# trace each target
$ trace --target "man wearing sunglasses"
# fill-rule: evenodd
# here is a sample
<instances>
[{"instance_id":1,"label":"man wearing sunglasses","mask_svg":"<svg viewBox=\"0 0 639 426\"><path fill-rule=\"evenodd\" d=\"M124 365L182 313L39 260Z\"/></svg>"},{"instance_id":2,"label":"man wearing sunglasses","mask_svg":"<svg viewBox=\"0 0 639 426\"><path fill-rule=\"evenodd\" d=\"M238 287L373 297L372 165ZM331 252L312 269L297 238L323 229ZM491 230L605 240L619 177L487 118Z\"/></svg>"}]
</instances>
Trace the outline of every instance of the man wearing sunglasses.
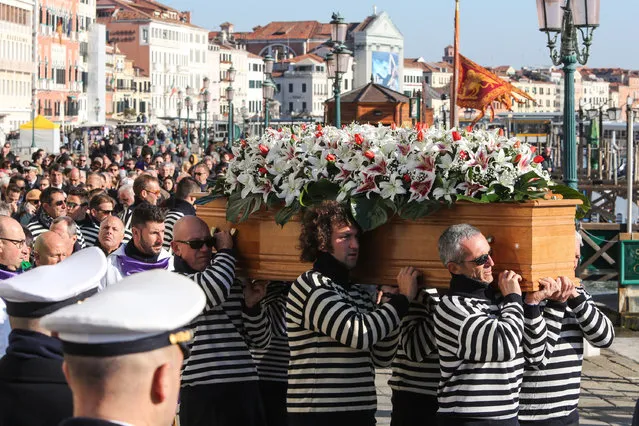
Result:
<instances>
[{"instance_id":1,"label":"man wearing sunglasses","mask_svg":"<svg viewBox=\"0 0 639 426\"><path fill-rule=\"evenodd\" d=\"M39 210L27 226L35 239L43 233L48 231L54 219L67 215L67 207L65 194L60 188L49 187L41 192L40 201L41 206ZM85 241L79 226L77 229L77 240L82 249L85 247Z\"/></svg>"},{"instance_id":2,"label":"man wearing sunglasses","mask_svg":"<svg viewBox=\"0 0 639 426\"><path fill-rule=\"evenodd\" d=\"M132 237L130 241L111 254L108 258L108 268L102 283L103 288L109 286L132 274L157 269L174 270L172 255L162 248L164 233L164 225L165 215L160 208L146 203L138 206L133 212L131 223Z\"/></svg>"},{"instance_id":3,"label":"man wearing sunglasses","mask_svg":"<svg viewBox=\"0 0 639 426\"><path fill-rule=\"evenodd\" d=\"M200 187L197 182L190 178L184 178L179 182L174 196L167 200L165 207L169 209L166 216L165 225L164 248L171 253L171 243L173 240L173 229L178 220L185 216L196 216L196 211L193 205L196 199L194 194L200 192Z\"/></svg>"},{"instance_id":4,"label":"man wearing sunglasses","mask_svg":"<svg viewBox=\"0 0 639 426\"><path fill-rule=\"evenodd\" d=\"M520 286L521 276L507 269L498 276L497 290L492 287L494 262L490 245L478 229L467 224L449 226L440 237L438 245L441 260L452 276L448 293L442 297L435 311L435 332L440 362L441 378L438 393L439 410L437 414L438 425L518 425L519 393L521 385L525 359L536 364L543 356L546 344L547 328L538 306L534 304L534 300L544 300L559 289L555 282L540 282L541 291L526 294L523 299Z\"/></svg>"},{"instance_id":5,"label":"man wearing sunglasses","mask_svg":"<svg viewBox=\"0 0 639 426\"><path fill-rule=\"evenodd\" d=\"M206 224L197 216L186 216L177 221L174 230L174 238L171 244L174 254L175 271L186 275L198 284L207 296L206 308L194 322L195 340L192 349L192 355L183 368L180 413L180 425L185 426L206 426L210 425L229 426L239 425L250 426L261 426L265 424L258 384L257 371L249 351L249 346L264 347L269 343L270 331L265 314L259 303L265 294L265 287L247 287L243 289L239 281L235 279L235 261L232 237L228 232L219 232L212 237Z\"/></svg>"},{"instance_id":6,"label":"man wearing sunglasses","mask_svg":"<svg viewBox=\"0 0 639 426\"><path fill-rule=\"evenodd\" d=\"M96 246L97 244L100 227L101 222L108 217L112 216L116 202L111 197L104 193L98 193L92 197L88 204L89 209L86 220L82 222L81 227L87 246Z\"/></svg>"},{"instance_id":7,"label":"man wearing sunglasses","mask_svg":"<svg viewBox=\"0 0 639 426\"><path fill-rule=\"evenodd\" d=\"M134 210L141 205L148 205L157 206L161 193L159 182L157 178L148 174L142 174L136 178L133 184L134 200L134 204L128 208L122 218L122 220L125 225L125 242L128 242L131 229L131 220Z\"/></svg>"}]
</instances>

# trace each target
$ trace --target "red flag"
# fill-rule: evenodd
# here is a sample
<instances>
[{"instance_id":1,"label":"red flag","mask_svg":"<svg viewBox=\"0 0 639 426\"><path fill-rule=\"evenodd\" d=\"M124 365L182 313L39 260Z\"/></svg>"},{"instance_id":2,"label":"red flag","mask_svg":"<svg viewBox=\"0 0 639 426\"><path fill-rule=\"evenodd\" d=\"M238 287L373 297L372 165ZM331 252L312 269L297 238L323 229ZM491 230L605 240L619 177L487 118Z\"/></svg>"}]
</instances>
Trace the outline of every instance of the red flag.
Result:
<instances>
[{"instance_id":1,"label":"red flag","mask_svg":"<svg viewBox=\"0 0 639 426\"><path fill-rule=\"evenodd\" d=\"M514 95L516 94L531 100L534 104L535 100L529 95L498 76L460 54L459 56L461 64L460 70L457 103L458 106L464 108L471 108L481 111L473 122L473 125L481 119L485 114L486 108L490 108L491 112L491 122L494 118L494 109L491 102L497 101L504 105L508 110L512 110L512 101L519 103L525 103Z\"/></svg>"}]
</instances>

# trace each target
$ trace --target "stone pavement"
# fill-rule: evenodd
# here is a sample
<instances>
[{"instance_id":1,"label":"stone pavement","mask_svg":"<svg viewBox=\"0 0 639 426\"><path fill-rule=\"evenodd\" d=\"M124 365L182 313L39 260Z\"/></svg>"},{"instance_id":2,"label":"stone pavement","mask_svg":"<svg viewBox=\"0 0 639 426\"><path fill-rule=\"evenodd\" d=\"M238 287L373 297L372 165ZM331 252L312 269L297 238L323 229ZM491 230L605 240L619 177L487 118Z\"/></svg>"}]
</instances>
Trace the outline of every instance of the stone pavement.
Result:
<instances>
[{"instance_id":1,"label":"stone pavement","mask_svg":"<svg viewBox=\"0 0 639 426\"><path fill-rule=\"evenodd\" d=\"M639 332L631 332L621 329L617 329L617 336L611 348L601 350L601 355L584 360L582 376L581 393L579 408L581 426L609 425L630 425L636 401L639 397ZM391 401L391 391L387 384L391 371L387 369L379 369L377 375L376 380L378 399L377 425L386 426L390 425ZM425 419L424 424L433 424L429 419Z\"/></svg>"}]
</instances>

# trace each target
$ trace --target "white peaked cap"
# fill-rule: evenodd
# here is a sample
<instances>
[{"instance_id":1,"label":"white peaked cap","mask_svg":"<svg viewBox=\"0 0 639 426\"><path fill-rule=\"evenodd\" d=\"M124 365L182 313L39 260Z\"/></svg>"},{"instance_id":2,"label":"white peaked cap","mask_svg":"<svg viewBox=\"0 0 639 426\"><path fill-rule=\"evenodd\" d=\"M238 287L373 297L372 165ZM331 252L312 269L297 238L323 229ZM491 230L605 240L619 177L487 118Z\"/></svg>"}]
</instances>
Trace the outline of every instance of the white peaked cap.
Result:
<instances>
[{"instance_id":1,"label":"white peaked cap","mask_svg":"<svg viewBox=\"0 0 639 426\"><path fill-rule=\"evenodd\" d=\"M4 299L7 305L7 311L10 316L38 318L70 304L72 304L84 299L97 291L101 279L106 272L107 264L105 254L98 248L93 247L81 250L57 264L40 266L17 275L0 282L0 298Z\"/></svg>"},{"instance_id":2,"label":"white peaked cap","mask_svg":"<svg viewBox=\"0 0 639 426\"><path fill-rule=\"evenodd\" d=\"M41 322L42 326L59 334L65 353L90 356L114 356L148 351L173 344L189 341L193 334L183 329L205 308L205 295L198 285L186 276L160 269L132 274L81 304L69 306L43 318Z\"/></svg>"}]
</instances>

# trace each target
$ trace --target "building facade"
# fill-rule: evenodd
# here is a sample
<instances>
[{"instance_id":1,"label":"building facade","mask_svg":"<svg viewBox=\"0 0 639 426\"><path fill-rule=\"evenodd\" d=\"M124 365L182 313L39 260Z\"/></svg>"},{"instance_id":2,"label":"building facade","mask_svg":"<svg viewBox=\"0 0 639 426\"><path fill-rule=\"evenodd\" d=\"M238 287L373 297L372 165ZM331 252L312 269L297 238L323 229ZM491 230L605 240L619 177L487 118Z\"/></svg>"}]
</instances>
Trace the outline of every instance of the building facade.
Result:
<instances>
[{"instance_id":1,"label":"building facade","mask_svg":"<svg viewBox=\"0 0 639 426\"><path fill-rule=\"evenodd\" d=\"M32 43L33 12L34 4L33 0L0 0L0 129L4 135L18 129L20 125L31 120L32 88L32 79L34 68L32 57L33 41Z\"/></svg>"},{"instance_id":2,"label":"building facade","mask_svg":"<svg viewBox=\"0 0 639 426\"><path fill-rule=\"evenodd\" d=\"M95 0L41 0L38 9L38 36L37 97L38 101L37 110L39 114L68 128L86 121L88 108L87 87L88 81L89 31L95 21L96 11Z\"/></svg>"}]
</instances>

